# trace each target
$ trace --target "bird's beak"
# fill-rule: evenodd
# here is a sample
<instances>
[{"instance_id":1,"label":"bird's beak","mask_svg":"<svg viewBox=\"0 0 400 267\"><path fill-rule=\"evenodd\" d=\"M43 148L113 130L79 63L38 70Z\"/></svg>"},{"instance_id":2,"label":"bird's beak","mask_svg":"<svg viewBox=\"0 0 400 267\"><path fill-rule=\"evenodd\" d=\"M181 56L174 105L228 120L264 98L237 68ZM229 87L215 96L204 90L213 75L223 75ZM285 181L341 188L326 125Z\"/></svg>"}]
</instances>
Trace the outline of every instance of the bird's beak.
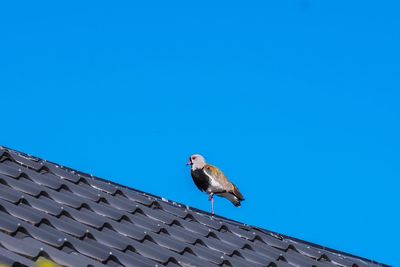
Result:
<instances>
[{"instance_id":1,"label":"bird's beak","mask_svg":"<svg viewBox=\"0 0 400 267\"><path fill-rule=\"evenodd\" d=\"M186 162L186 166L194 164L190 161L187 163Z\"/></svg>"}]
</instances>

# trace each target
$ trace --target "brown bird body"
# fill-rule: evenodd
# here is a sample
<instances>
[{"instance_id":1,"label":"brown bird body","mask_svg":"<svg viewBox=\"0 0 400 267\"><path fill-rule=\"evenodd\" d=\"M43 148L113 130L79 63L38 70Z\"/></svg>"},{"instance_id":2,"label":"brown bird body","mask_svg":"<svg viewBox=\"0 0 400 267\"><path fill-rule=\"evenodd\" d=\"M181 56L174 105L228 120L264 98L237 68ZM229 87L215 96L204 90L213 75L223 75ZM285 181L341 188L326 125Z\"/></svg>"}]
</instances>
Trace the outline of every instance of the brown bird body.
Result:
<instances>
[{"instance_id":1,"label":"brown bird body","mask_svg":"<svg viewBox=\"0 0 400 267\"><path fill-rule=\"evenodd\" d=\"M213 196L216 195L223 197L229 200L237 207L239 207L244 198L238 188L231 182L228 179L221 170L216 167L206 163L204 158L200 155L196 154L191 156L188 164L191 165L191 175L196 186L202 191L208 193L212 202L212 214L213 212Z\"/></svg>"}]
</instances>

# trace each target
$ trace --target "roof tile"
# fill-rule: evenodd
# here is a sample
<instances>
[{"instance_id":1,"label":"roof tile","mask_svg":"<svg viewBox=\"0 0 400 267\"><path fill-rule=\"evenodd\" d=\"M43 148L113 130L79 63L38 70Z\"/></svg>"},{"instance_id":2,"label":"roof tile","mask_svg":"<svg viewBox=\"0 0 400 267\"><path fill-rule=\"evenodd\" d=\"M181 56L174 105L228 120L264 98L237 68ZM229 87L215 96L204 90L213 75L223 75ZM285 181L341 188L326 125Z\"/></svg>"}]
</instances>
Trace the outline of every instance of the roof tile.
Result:
<instances>
[{"instance_id":1,"label":"roof tile","mask_svg":"<svg viewBox=\"0 0 400 267\"><path fill-rule=\"evenodd\" d=\"M164 201L158 201L158 205L159 205L161 209L173 215L181 218L185 218L188 214L186 209L182 209L182 207L179 207L170 203L168 203Z\"/></svg>"},{"instance_id":2,"label":"roof tile","mask_svg":"<svg viewBox=\"0 0 400 267\"><path fill-rule=\"evenodd\" d=\"M28 202L27 204L32 207L36 209L52 215L57 216L63 211L63 209L62 205L58 203L53 201L49 198L48 197L40 196L38 198L32 197L28 195L23 195L23 198Z\"/></svg>"},{"instance_id":3,"label":"roof tile","mask_svg":"<svg viewBox=\"0 0 400 267\"><path fill-rule=\"evenodd\" d=\"M30 170L24 170L24 174L28 176L30 180L38 184L38 185L42 185L50 188L55 190L59 190L64 184L62 180L60 179L55 179L55 177L45 173L43 174L37 173Z\"/></svg>"},{"instance_id":4,"label":"roof tile","mask_svg":"<svg viewBox=\"0 0 400 267\"><path fill-rule=\"evenodd\" d=\"M123 197L117 196L114 197L104 196L104 194L102 194L100 195L106 199L106 200L110 205L118 210L122 210L130 213L134 213L138 208L137 204L131 201L127 201L127 199Z\"/></svg>"},{"instance_id":5,"label":"roof tile","mask_svg":"<svg viewBox=\"0 0 400 267\"><path fill-rule=\"evenodd\" d=\"M15 178L20 176L21 172L19 167L19 169L15 169L6 165L6 162L2 162L2 167L0 169L0 174L2 174L11 177Z\"/></svg>"},{"instance_id":6,"label":"roof tile","mask_svg":"<svg viewBox=\"0 0 400 267\"><path fill-rule=\"evenodd\" d=\"M34 262L27 258L19 255L8 250L0 247L0 266L10 266L14 267L33 266L34 264Z\"/></svg>"},{"instance_id":7,"label":"roof tile","mask_svg":"<svg viewBox=\"0 0 400 267\"><path fill-rule=\"evenodd\" d=\"M121 189L123 193L128 199L138 203L142 204L146 206L150 206L152 205L154 201L149 197L139 193L132 190L127 189L123 188L124 189Z\"/></svg>"},{"instance_id":8,"label":"roof tile","mask_svg":"<svg viewBox=\"0 0 400 267\"><path fill-rule=\"evenodd\" d=\"M58 230L71 236L77 238L81 239L87 232L87 226L84 225L66 216L61 215L59 218L51 216L47 216L46 218L54 228L58 229Z\"/></svg>"},{"instance_id":9,"label":"roof tile","mask_svg":"<svg viewBox=\"0 0 400 267\"><path fill-rule=\"evenodd\" d=\"M224 254L220 252L214 250L210 250L210 249L204 246L200 245L190 245L191 250L192 250L195 255L202 259L218 265L220 265L222 264L224 260L223 258Z\"/></svg>"},{"instance_id":10,"label":"roof tile","mask_svg":"<svg viewBox=\"0 0 400 267\"><path fill-rule=\"evenodd\" d=\"M137 212L133 214L129 214L128 217L130 221L142 229L147 230L158 233L162 228L161 226L161 222L159 222L147 217L141 213L139 212Z\"/></svg>"},{"instance_id":11,"label":"roof tile","mask_svg":"<svg viewBox=\"0 0 400 267\"><path fill-rule=\"evenodd\" d=\"M45 189L38 185L32 182L25 178L16 179L6 176L0 176L0 183L6 184L14 189L28 194L33 196L37 196L45 192Z\"/></svg>"},{"instance_id":12,"label":"roof tile","mask_svg":"<svg viewBox=\"0 0 400 267\"><path fill-rule=\"evenodd\" d=\"M9 234L12 234L16 232L19 227L18 223L16 223L14 218L6 213L3 212L0 217L0 231L5 232Z\"/></svg>"},{"instance_id":13,"label":"roof tile","mask_svg":"<svg viewBox=\"0 0 400 267\"><path fill-rule=\"evenodd\" d=\"M5 185L0 183L0 198L10 202L14 204L19 202L21 198L22 194L20 192L13 189L8 186ZM1 176L0 178L1 180Z\"/></svg>"},{"instance_id":14,"label":"roof tile","mask_svg":"<svg viewBox=\"0 0 400 267\"><path fill-rule=\"evenodd\" d=\"M20 240L10 236L1 232L0 233L0 245L8 250L21 255L31 258L36 259L40 252L41 252L40 247L30 245L25 243L24 240Z\"/></svg>"},{"instance_id":15,"label":"roof tile","mask_svg":"<svg viewBox=\"0 0 400 267\"><path fill-rule=\"evenodd\" d=\"M31 207L24 204L16 205L10 204L10 203L0 199L0 209L3 208L7 213L12 215L18 218L33 224L37 224L41 222L45 216L44 213L42 213L38 211L31 208Z\"/></svg>"},{"instance_id":16,"label":"roof tile","mask_svg":"<svg viewBox=\"0 0 400 267\"><path fill-rule=\"evenodd\" d=\"M81 182L81 177L78 176L70 172L69 170L65 169L58 165L53 164L48 162L44 162L44 166L46 166L49 170L52 173L56 176L62 179L64 179L73 183L78 183L80 180Z\"/></svg>"},{"instance_id":17,"label":"roof tile","mask_svg":"<svg viewBox=\"0 0 400 267\"><path fill-rule=\"evenodd\" d=\"M27 167L36 171L39 171L43 166L41 163L36 161L32 160L32 158L28 158L17 153L11 152L13 151L7 151L9 152L4 152L3 157L7 158L12 161L19 164Z\"/></svg>"},{"instance_id":18,"label":"roof tile","mask_svg":"<svg viewBox=\"0 0 400 267\"><path fill-rule=\"evenodd\" d=\"M144 240L145 237L147 233L141 229L136 228L133 224L129 224L115 223L116 224L112 224L112 226L115 230L115 231L124 236L126 236L135 240L139 241Z\"/></svg>"},{"instance_id":19,"label":"roof tile","mask_svg":"<svg viewBox=\"0 0 400 267\"><path fill-rule=\"evenodd\" d=\"M118 261L124 266L131 267L155 267L156 263L153 261L146 258L135 252L133 252L129 250L128 250L124 252L115 251L113 255L117 257Z\"/></svg>"},{"instance_id":20,"label":"roof tile","mask_svg":"<svg viewBox=\"0 0 400 267\"><path fill-rule=\"evenodd\" d=\"M92 187L97 190L99 190L107 193L113 195L115 195L117 192L118 191L122 193L122 191L115 187L110 184L107 184L107 183L97 179L93 178L89 179L86 179L86 180L90 185Z\"/></svg>"},{"instance_id":21,"label":"roof tile","mask_svg":"<svg viewBox=\"0 0 400 267\"><path fill-rule=\"evenodd\" d=\"M41 253L45 256L47 254L49 259L63 266L74 267L90 267L88 266L104 267L105 265L98 261L97 261L78 253L75 249L70 253L66 253L62 250L57 249L45 244L38 241L29 237L22 240L27 246L32 246L40 249ZM66 242L65 246L71 245Z\"/></svg>"}]
</instances>

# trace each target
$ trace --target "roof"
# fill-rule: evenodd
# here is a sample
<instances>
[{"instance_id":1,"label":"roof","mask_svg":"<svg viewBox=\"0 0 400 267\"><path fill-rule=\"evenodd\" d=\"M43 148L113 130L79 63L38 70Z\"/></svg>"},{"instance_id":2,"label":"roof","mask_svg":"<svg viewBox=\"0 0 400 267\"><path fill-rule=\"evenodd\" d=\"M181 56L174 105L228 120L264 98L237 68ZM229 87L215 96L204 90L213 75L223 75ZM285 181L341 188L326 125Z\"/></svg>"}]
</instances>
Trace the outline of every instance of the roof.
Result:
<instances>
[{"instance_id":1,"label":"roof","mask_svg":"<svg viewBox=\"0 0 400 267\"><path fill-rule=\"evenodd\" d=\"M177 203L99 178L0 146L0 264L12 266L35 266L36 260L45 258L64 266L78 267L83 266L181 266L265 266L276 267L307 266L347 266L351 267L372 266L387 266L372 261L330 249L224 218Z\"/></svg>"}]
</instances>

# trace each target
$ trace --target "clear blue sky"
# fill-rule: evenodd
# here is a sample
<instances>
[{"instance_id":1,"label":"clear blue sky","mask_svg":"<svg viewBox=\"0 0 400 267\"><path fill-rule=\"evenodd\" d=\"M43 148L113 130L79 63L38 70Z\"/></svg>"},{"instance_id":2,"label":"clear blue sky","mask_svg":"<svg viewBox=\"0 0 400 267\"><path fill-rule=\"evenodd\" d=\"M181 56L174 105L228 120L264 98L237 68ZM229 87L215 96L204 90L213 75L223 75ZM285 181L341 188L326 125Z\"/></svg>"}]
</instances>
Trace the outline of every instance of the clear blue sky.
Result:
<instances>
[{"instance_id":1,"label":"clear blue sky","mask_svg":"<svg viewBox=\"0 0 400 267\"><path fill-rule=\"evenodd\" d=\"M211 163L220 167L241 190L247 199L239 210L223 199L216 199L216 212L220 215L389 264L400 265L399 241L400 131L400 6L398 1L299 1L266 1L244 5L233 1L217 4L190 4L182 2L171 4L152 2L146 5L109 1L48 3L2 3L0 7L0 62L1 144L154 194L208 211L210 207L207 196L199 192L192 182L186 163L190 154L202 152Z\"/></svg>"}]
</instances>

